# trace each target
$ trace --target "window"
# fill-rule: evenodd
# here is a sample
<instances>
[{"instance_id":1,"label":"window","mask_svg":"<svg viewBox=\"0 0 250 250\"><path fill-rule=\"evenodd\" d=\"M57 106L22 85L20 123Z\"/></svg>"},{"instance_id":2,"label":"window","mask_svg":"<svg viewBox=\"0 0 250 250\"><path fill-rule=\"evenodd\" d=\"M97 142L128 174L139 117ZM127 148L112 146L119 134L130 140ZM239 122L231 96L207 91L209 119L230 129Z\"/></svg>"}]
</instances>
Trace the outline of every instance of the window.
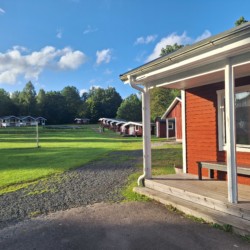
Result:
<instances>
[{"instance_id":1,"label":"window","mask_svg":"<svg viewBox=\"0 0 250 250\"><path fill-rule=\"evenodd\" d=\"M240 87L235 87L235 115L236 119L235 123L236 127L236 146L237 151L246 151L244 152L250 151L250 85L246 86ZM224 90L219 90L221 91L217 91L218 109L218 122L219 150L225 150L226 141L225 110L225 94Z\"/></svg>"},{"instance_id":2,"label":"window","mask_svg":"<svg viewBox=\"0 0 250 250\"><path fill-rule=\"evenodd\" d=\"M168 128L169 130L173 130L174 128L174 122L169 121L168 124Z\"/></svg>"}]
</instances>

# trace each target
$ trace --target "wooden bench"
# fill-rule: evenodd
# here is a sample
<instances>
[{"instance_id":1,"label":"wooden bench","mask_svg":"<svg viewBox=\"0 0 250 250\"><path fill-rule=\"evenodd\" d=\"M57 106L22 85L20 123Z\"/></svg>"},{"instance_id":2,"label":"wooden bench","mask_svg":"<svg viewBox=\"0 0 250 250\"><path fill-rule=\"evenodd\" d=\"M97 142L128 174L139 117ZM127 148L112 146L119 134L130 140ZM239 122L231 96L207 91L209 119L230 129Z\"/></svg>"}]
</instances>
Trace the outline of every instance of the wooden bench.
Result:
<instances>
[{"instance_id":1,"label":"wooden bench","mask_svg":"<svg viewBox=\"0 0 250 250\"><path fill-rule=\"evenodd\" d=\"M223 171L223 172L227 172L227 166L225 162L221 162L205 161L199 161L198 163L197 161L198 167L198 176L199 180L202 180L202 168L206 168L209 170L208 173L208 177L210 178L214 178L214 170ZM250 166L248 165L237 165L237 174L247 175L250 176Z\"/></svg>"}]
</instances>

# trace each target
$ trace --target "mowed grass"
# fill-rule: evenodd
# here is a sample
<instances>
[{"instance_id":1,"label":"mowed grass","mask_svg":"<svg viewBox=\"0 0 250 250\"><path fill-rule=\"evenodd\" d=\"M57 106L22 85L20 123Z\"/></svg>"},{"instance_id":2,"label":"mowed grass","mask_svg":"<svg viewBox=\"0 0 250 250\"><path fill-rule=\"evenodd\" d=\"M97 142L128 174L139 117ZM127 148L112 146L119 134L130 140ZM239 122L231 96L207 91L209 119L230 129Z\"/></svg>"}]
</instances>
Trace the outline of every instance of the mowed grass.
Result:
<instances>
[{"instance_id":1,"label":"mowed grass","mask_svg":"<svg viewBox=\"0 0 250 250\"><path fill-rule=\"evenodd\" d=\"M163 142L163 144L159 146L152 148L152 176L164 175L171 174L175 174L174 166L182 166L182 144L165 144L166 139L162 139L152 138L152 142ZM150 199L145 196L141 195L133 192L133 188L137 186L137 182L138 178L142 173L143 165L138 163L138 172L135 173L129 176L128 183L126 187L122 191L123 196L126 198L125 201L146 201Z\"/></svg>"},{"instance_id":2,"label":"mowed grass","mask_svg":"<svg viewBox=\"0 0 250 250\"><path fill-rule=\"evenodd\" d=\"M39 128L39 148L36 147L36 137L35 128L0 128L0 194L5 192L12 191L39 179L71 169L79 167L89 162L105 156L110 152L116 150L134 150L142 148L142 138L124 138L110 131L106 131L103 133L98 133L98 126L86 125L79 129L53 129Z\"/></svg>"}]
</instances>

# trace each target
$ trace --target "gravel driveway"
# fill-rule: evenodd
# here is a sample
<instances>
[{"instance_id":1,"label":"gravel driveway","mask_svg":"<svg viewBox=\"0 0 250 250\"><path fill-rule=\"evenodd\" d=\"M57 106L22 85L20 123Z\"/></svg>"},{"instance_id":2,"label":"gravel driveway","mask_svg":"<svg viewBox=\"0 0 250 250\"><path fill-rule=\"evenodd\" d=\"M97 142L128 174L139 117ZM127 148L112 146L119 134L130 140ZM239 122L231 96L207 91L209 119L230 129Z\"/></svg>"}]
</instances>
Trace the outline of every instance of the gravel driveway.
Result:
<instances>
[{"instance_id":1,"label":"gravel driveway","mask_svg":"<svg viewBox=\"0 0 250 250\"><path fill-rule=\"evenodd\" d=\"M102 159L92 162L80 168L72 170L45 180L40 180L36 185L31 185L27 188L15 192L0 196L0 229L22 220L42 214L63 210L75 207L84 206L100 202L110 201L117 202L122 200L123 198L120 192L121 189L125 184L129 175L137 170L135 165L142 156L142 152L138 150L139 151L117 152L111 153Z\"/></svg>"}]
</instances>

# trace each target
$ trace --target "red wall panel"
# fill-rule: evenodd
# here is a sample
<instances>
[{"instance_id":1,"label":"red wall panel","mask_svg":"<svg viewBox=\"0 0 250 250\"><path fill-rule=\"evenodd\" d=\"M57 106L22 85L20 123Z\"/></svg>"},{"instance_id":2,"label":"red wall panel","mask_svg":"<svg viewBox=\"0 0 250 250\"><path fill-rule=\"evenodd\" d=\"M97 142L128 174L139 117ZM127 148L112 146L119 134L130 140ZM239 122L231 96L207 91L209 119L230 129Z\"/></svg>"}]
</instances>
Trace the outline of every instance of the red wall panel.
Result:
<instances>
[{"instance_id":1,"label":"red wall panel","mask_svg":"<svg viewBox=\"0 0 250 250\"><path fill-rule=\"evenodd\" d=\"M181 102L179 101L171 111L166 118L176 118L176 139L182 139L182 115L181 106Z\"/></svg>"},{"instance_id":2,"label":"red wall panel","mask_svg":"<svg viewBox=\"0 0 250 250\"><path fill-rule=\"evenodd\" d=\"M217 83L186 90L186 132L187 154L187 161L188 173L197 174L198 170L196 161L226 161L226 151L218 151L218 138L217 111L217 96L216 91L224 88L224 83ZM237 152L237 162L240 164L250 164L250 153ZM236 86L250 84L250 77L241 78L236 80ZM242 176L238 176L238 182L250 185L250 177ZM226 179L226 173L221 172L219 173L215 173L215 177L221 179ZM207 175L207 172L204 168L204 175Z\"/></svg>"}]
</instances>

